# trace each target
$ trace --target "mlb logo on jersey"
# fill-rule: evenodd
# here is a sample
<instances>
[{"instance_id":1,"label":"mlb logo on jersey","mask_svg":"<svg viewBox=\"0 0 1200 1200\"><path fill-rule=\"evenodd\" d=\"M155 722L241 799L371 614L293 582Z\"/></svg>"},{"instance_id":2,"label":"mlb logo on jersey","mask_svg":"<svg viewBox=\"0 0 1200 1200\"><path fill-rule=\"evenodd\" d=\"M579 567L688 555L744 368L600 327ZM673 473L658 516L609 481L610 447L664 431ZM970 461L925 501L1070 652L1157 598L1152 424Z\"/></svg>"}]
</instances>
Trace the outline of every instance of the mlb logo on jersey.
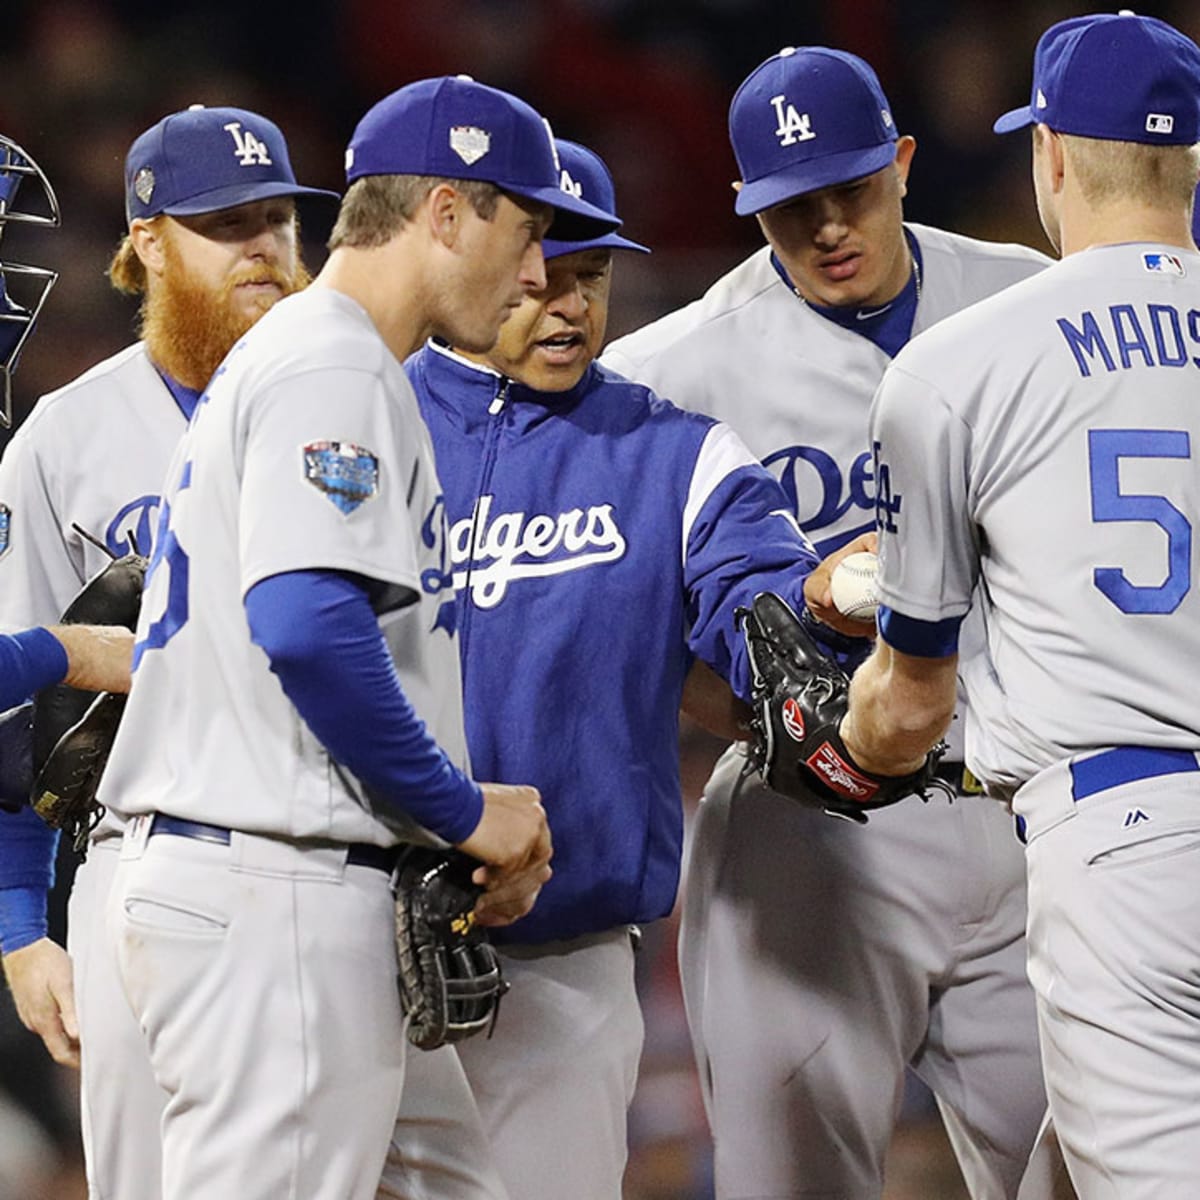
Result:
<instances>
[{"instance_id":1,"label":"mlb logo on jersey","mask_svg":"<svg viewBox=\"0 0 1200 1200\"><path fill-rule=\"evenodd\" d=\"M1145 127L1147 132L1165 135L1172 134L1174 127L1174 117L1168 114L1151 113L1147 114Z\"/></svg>"},{"instance_id":2,"label":"mlb logo on jersey","mask_svg":"<svg viewBox=\"0 0 1200 1200\"><path fill-rule=\"evenodd\" d=\"M0 503L0 555L2 555L8 550L10 543L11 517L11 511L9 507Z\"/></svg>"},{"instance_id":3,"label":"mlb logo on jersey","mask_svg":"<svg viewBox=\"0 0 1200 1200\"><path fill-rule=\"evenodd\" d=\"M324 494L345 514L350 514L379 491L379 470L378 457L366 448L346 442L322 440L305 445L303 449L304 472L306 480Z\"/></svg>"},{"instance_id":4,"label":"mlb logo on jersey","mask_svg":"<svg viewBox=\"0 0 1200 1200\"><path fill-rule=\"evenodd\" d=\"M1159 252L1148 252L1143 255L1144 267L1147 271L1172 274L1183 277L1186 273L1185 268L1181 259L1176 255Z\"/></svg>"}]
</instances>

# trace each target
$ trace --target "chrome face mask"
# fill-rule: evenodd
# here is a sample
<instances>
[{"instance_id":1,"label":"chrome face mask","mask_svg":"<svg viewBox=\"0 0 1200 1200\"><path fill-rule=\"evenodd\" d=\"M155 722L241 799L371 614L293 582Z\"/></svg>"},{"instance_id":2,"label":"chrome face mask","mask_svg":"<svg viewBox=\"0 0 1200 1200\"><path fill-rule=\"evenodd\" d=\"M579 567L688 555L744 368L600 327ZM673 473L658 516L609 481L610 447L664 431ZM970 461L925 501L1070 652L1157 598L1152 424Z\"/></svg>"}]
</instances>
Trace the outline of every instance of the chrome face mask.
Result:
<instances>
[{"instance_id":1,"label":"chrome face mask","mask_svg":"<svg viewBox=\"0 0 1200 1200\"><path fill-rule=\"evenodd\" d=\"M0 427L12 428L11 378L16 369L20 352L32 329L58 276L56 271L11 261L5 255L2 243L10 224L23 223L54 227L60 225L60 210L54 190L43 171L16 143L0 134Z\"/></svg>"}]
</instances>

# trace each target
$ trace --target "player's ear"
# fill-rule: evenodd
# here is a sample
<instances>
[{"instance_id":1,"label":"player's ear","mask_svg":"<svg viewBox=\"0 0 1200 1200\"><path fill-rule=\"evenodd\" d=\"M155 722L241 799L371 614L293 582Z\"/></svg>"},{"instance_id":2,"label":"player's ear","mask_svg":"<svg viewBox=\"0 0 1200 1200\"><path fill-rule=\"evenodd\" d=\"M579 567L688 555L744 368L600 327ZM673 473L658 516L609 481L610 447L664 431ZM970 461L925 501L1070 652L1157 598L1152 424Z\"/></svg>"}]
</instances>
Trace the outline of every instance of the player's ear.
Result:
<instances>
[{"instance_id":1,"label":"player's ear","mask_svg":"<svg viewBox=\"0 0 1200 1200\"><path fill-rule=\"evenodd\" d=\"M160 276L165 268L165 240L167 235L164 221L157 217L151 219L135 218L131 223L129 233L130 244L148 275Z\"/></svg>"},{"instance_id":2,"label":"player's ear","mask_svg":"<svg viewBox=\"0 0 1200 1200\"><path fill-rule=\"evenodd\" d=\"M894 164L898 179L901 197L906 195L908 175L917 144L915 138L910 135L903 135L897 140L896 156Z\"/></svg>"},{"instance_id":3,"label":"player's ear","mask_svg":"<svg viewBox=\"0 0 1200 1200\"><path fill-rule=\"evenodd\" d=\"M438 184L431 189L426 202L426 211L430 229L435 239L448 248L455 246L461 231L467 198L449 183L444 182Z\"/></svg>"}]
</instances>

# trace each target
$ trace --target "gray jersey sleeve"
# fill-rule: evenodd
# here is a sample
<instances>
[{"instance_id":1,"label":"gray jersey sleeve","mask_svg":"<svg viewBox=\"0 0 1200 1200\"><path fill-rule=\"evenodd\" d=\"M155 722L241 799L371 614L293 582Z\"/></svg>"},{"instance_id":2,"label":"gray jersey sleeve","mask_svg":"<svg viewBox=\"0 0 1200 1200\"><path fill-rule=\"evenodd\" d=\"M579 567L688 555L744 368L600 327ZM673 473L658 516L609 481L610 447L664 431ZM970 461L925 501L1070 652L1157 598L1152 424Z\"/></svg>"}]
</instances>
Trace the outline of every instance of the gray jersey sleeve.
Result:
<instances>
[{"instance_id":1,"label":"gray jersey sleeve","mask_svg":"<svg viewBox=\"0 0 1200 1200\"><path fill-rule=\"evenodd\" d=\"M344 570L393 585L393 593L381 607L393 607L421 589L411 521L404 501L415 481L395 477L412 455L394 452L403 439L393 420L395 407L382 392L383 382L377 373L337 367L304 373L275 383L257 397L245 429L238 521L243 594L264 578L283 572L310 569Z\"/></svg>"},{"instance_id":2,"label":"gray jersey sleeve","mask_svg":"<svg viewBox=\"0 0 1200 1200\"><path fill-rule=\"evenodd\" d=\"M931 623L966 615L977 578L978 550L973 522L961 518L969 511L968 476L969 431L935 387L895 364L885 374L871 409L870 432L876 459L876 504L880 559L879 591L882 603L903 616Z\"/></svg>"}]
</instances>

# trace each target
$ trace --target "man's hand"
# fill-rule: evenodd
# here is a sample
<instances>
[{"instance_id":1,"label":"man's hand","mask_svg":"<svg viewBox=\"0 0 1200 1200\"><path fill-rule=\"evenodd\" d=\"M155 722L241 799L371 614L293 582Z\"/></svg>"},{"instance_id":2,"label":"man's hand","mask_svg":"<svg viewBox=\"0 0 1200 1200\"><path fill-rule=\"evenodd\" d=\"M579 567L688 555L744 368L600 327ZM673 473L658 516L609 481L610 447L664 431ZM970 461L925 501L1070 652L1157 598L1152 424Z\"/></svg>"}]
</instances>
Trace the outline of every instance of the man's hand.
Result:
<instances>
[{"instance_id":1,"label":"man's hand","mask_svg":"<svg viewBox=\"0 0 1200 1200\"><path fill-rule=\"evenodd\" d=\"M64 949L48 938L43 938L27 946L3 955L4 972L15 1001L18 1015L27 1029L41 1037L53 1059L58 1063L79 1069L79 1035L74 998L71 960Z\"/></svg>"},{"instance_id":2,"label":"man's hand","mask_svg":"<svg viewBox=\"0 0 1200 1200\"><path fill-rule=\"evenodd\" d=\"M875 621L862 621L849 618L840 613L833 603L830 582L833 570L842 560L852 554L864 551L877 552L878 539L876 532L868 532L859 536L822 560L805 580L804 591L806 605L812 615L825 624L844 634L854 637L875 636Z\"/></svg>"},{"instance_id":3,"label":"man's hand","mask_svg":"<svg viewBox=\"0 0 1200 1200\"><path fill-rule=\"evenodd\" d=\"M63 624L49 627L49 632L62 644L68 655L69 665L64 682L68 685L85 691L127 693L130 688L134 635L121 626Z\"/></svg>"},{"instance_id":4,"label":"man's hand","mask_svg":"<svg viewBox=\"0 0 1200 1200\"><path fill-rule=\"evenodd\" d=\"M531 910L543 884L550 878L551 836L537 788L519 785L481 783L485 808L476 829L458 848L485 863L473 873L472 880L486 889L476 907L476 917L482 925L503 925L511 923Z\"/></svg>"}]
</instances>

